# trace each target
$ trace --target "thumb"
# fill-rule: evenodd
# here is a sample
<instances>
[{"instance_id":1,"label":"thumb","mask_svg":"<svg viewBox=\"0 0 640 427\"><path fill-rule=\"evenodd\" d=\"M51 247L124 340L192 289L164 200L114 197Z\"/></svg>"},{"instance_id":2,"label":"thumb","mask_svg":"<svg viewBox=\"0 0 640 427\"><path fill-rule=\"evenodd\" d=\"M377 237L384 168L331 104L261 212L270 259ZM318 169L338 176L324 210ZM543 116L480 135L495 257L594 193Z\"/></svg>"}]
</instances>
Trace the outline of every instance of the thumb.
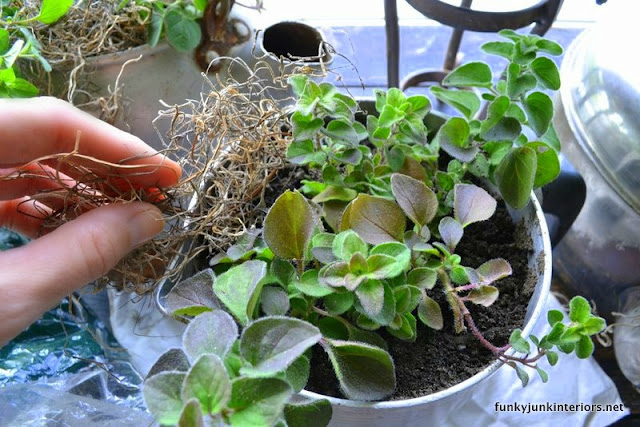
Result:
<instances>
[{"instance_id":1,"label":"thumb","mask_svg":"<svg viewBox=\"0 0 640 427\"><path fill-rule=\"evenodd\" d=\"M0 343L4 341L6 328L15 329L10 338L36 319L45 311L58 303L60 299L105 274L123 257L133 249L151 238L163 229L164 223L161 211L149 204L138 202L129 204L113 204L90 211L63 225L51 233L31 242L25 246L0 254L0 288L4 301L0 301L0 319L13 319L14 328L5 324L0 332Z\"/></svg>"}]
</instances>

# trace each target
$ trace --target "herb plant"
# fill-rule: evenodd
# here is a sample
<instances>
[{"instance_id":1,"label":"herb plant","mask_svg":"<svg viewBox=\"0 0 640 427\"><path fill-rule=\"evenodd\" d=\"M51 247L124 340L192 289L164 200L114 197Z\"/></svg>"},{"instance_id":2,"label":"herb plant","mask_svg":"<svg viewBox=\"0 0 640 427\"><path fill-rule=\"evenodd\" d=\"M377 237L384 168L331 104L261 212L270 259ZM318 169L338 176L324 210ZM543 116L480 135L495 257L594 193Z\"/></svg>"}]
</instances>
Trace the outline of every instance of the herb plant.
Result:
<instances>
[{"instance_id":1,"label":"herb plant","mask_svg":"<svg viewBox=\"0 0 640 427\"><path fill-rule=\"evenodd\" d=\"M522 337L522 330L514 330L506 346L498 347L486 339L473 320L467 304L490 306L499 298L499 280L513 273L506 259L489 259L477 268L470 268L456 251L468 225L490 219L498 203L486 190L472 183L480 179L494 180L505 201L517 209L525 206L533 189L550 181L558 174L557 141L551 124L552 100L538 88L557 89L560 85L554 63L538 52L560 54L560 46L542 38L502 31L508 42L485 43L482 50L508 58L511 64L495 83L488 65L479 62L462 65L448 74L443 83L458 89L432 88L433 95L460 111L462 117L440 118L429 116L430 102L426 96L406 96L397 89L376 92L376 115L369 115L362 123L356 119L357 103L328 83L317 84L304 76L293 76L288 80L299 101L291 117L292 141L287 150L288 161L309 171L298 190L283 192L270 208L261 230L251 230L225 252L211 259L211 268L175 286L167 298L167 308L178 316L194 316L183 339L188 362L182 363L184 373L150 374L144 391L149 408L160 422L171 424L190 414L213 416L216 421L240 425L243 411L266 425L276 423L284 416L288 425L298 425L286 416L291 390L300 390L308 380L310 348L317 344L327 353L345 397L356 400L381 400L395 389L395 367L383 339L375 332L382 329L405 342L416 341L418 321L435 330L444 328L442 308L432 295L440 291L453 315L455 332L469 331L498 359L515 369L524 387L529 379L525 368L535 369L544 383L549 377L536 363L545 356L552 366L558 361L558 351L586 358L594 351L590 336L604 330L604 320L591 314L589 304L581 297L572 298L568 323L557 310L547 313L552 329L547 335ZM321 401L288 411L315 411L327 417L328 403ZM486 117L477 116L482 98L488 102ZM192 393L193 383L206 384L207 392ZM270 381L273 385L268 394L259 381ZM481 97L465 88L485 89ZM237 324L243 330L238 343ZM193 346L207 349L193 353ZM254 402L246 407L235 402Z\"/></svg>"},{"instance_id":2,"label":"herb plant","mask_svg":"<svg viewBox=\"0 0 640 427\"><path fill-rule=\"evenodd\" d=\"M73 3L73 0L43 0L38 14L30 17L25 15L25 8L16 2L9 0L1 0L0 5L0 98L22 98L35 96L39 93L37 88L27 80L22 78L16 65L17 61L22 59L39 61L46 72L51 71L51 66L41 54L41 46L34 36L30 24L36 22L48 25L56 22L67 12Z\"/></svg>"}]
</instances>

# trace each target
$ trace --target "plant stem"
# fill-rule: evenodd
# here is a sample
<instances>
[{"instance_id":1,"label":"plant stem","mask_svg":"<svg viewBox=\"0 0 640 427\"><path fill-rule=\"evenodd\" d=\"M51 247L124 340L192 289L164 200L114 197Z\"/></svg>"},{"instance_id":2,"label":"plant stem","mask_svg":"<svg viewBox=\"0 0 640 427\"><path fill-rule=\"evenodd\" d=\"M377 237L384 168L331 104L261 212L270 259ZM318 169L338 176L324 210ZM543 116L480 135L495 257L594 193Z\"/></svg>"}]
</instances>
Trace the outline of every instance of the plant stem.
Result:
<instances>
[{"instance_id":1,"label":"plant stem","mask_svg":"<svg viewBox=\"0 0 640 427\"><path fill-rule=\"evenodd\" d=\"M460 333L465 330L463 319L461 314L459 305L448 275L446 271L442 268L438 268L437 271L438 276L443 285L445 293L445 296L452 310L454 317L454 321L455 329L456 333Z\"/></svg>"},{"instance_id":2,"label":"plant stem","mask_svg":"<svg viewBox=\"0 0 640 427\"><path fill-rule=\"evenodd\" d=\"M304 272L304 267L302 258L301 258L297 260L297 265L298 277L301 281L302 276Z\"/></svg>"},{"instance_id":3,"label":"plant stem","mask_svg":"<svg viewBox=\"0 0 640 427\"><path fill-rule=\"evenodd\" d=\"M472 290L477 288L479 286L476 284L467 284L469 285L459 286L452 289L452 290L457 293L468 290Z\"/></svg>"}]
</instances>

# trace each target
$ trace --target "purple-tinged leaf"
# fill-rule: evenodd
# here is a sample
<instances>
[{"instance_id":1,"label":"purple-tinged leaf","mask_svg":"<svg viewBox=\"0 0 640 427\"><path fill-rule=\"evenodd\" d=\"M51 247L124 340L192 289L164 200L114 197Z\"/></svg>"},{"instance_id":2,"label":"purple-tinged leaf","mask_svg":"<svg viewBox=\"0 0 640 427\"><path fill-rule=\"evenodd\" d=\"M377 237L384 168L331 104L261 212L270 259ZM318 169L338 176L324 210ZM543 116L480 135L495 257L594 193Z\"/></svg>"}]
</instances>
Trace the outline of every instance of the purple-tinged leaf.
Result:
<instances>
[{"instance_id":1,"label":"purple-tinged leaf","mask_svg":"<svg viewBox=\"0 0 640 427\"><path fill-rule=\"evenodd\" d=\"M423 323L427 326L433 329L438 330L442 329L444 324L443 319L441 308L437 302L431 298L425 295L420 303L418 307L418 316Z\"/></svg>"},{"instance_id":2,"label":"purple-tinged leaf","mask_svg":"<svg viewBox=\"0 0 640 427\"><path fill-rule=\"evenodd\" d=\"M473 303L487 307L491 306L497 299L499 295L499 291L496 287L492 286L482 286L472 290L469 294L467 298Z\"/></svg>"},{"instance_id":3,"label":"purple-tinged leaf","mask_svg":"<svg viewBox=\"0 0 640 427\"><path fill-rule=\"evenodd\" d=\"M454 219L450 217L444 217L440 222L438 228L442 238L444 242L448 247L451 252L453 252L462 237L464 233L463 226L459 222Z\"/></svg>"},{"instance_id":4,"label":"purple-tinged leaf","mask_svg":"<svg viewBox=\"0 0 640 427\"><path fill-rule=\"evenodd\" d=\"M454 215L456 220L464 227L472 223L486 220L492 216L495 211L497 204L496 200L485 190L477 186L470 184L456 184L454 191Z\"/></svg>"},{"instance_id":5,"label":"purple-tinged leaf","mask_svg":"<svg viewBox=\"0 0 640 427\"><path fill-rule=\"evenodd\" d=\"M269 211L264 222L264 239L271 250L278 256L285 259L302 259L304 255L307 244L311 238L317 222L313 210L303 195L298 192L287 191L279 196Z\"/></svg>"},{"instance_id":6,"label":"purple-tinged leaf","mask_svg":"<svg viewBox=\"0 0 640 427\"><path fill-rule=\"evenodd\" d=\"M193 362L203 354L214 354L223 359L227 354L238 337L238 328L234 320L229 314L222 310L216 310L216 311L204 313L198 316L190 322L185 331L182 338L184 351Z\"/></svg>"},{"instance_id":7,"label":"purple-tinged leaf","mask_svg":"<svg viewBox=\"0 0 640 427\"><path fill-rule=\"evenodd\" d=\"M508 261L501 258L493 259L484 263L474 271L480 276L481 282L470 282L478 284L488 285L500 279L508 276L512 274L512 269Z\"/></svg>"},{"instance_id":8,"label":"purple-tinged leaf","mask_svg":"<svg viewBox=\"0 0 640 427\"><path fill-rule=\"evenodd\" d=\"M432 220L436 213L438 208L438 202L435 193L425 185L425 183L403 174L393 174L391 177L391 190L398 204L411 221L420 226L428 224Z\"/></svg>"},{"instance_id":9,"label":"purple-tinged leaf","mask_svg":"<svg viewBox=\"0 0 640 427\"><path fill-rule=\"evenodd\" d=\"M394 202L378 197L370 196L366 194L360 194L355 200L351 202L345 213L348 217L348 223L353 230L366 242L372 244L378 244L393 241L402 241L406 226L406 218L401 208ZM340 227L345 228L345 217L343 216L343 223Z\"/></svg>"}]
</instances>

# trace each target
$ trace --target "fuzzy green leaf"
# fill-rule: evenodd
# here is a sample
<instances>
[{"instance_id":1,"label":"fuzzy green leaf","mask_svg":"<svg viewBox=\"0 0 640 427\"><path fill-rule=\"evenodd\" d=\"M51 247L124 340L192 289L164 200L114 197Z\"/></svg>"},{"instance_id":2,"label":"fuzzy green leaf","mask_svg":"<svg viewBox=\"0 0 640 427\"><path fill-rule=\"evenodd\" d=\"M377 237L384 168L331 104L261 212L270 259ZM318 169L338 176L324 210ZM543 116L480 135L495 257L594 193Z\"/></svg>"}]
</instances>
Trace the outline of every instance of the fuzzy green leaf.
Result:
<instances>
[{"instance_id":1,"label":"fuzzy green leaf","mask_svg":"<svg viewBox=\"0 0 640 427\"><path fill-rule=\"evenodd\" d=\"M262 279L266 276L267 270L267 263L257 260L251 260L243 263L232 268L219 276L214 284L214 291L217 297L238 320L242 325L246 325L252 317L260 292L260 284Z\"/></svg>"},{"instance_id":2,"label":"fuzzy green leaf","mask_svg":"<svg viewBox=\"0 0 640 427\"><path fill-rule=\"evenodd\" d=\"M546 354L547 358L548 361L551 366L555 366L557 364L559 356L558 355L556 352L549 350L548 350Z\"/></svg>"},{"instance_id":3,"label":"fuzzy green leaf","mask_svg":"<svg viewBox=\"0 0 640 427\"><path fill-rule=\"evenodd\" d=\"M442 84L446 86L477 87L491 87L492 81L492 75L490 67L485 62L471 62L458 67L449 73L443 80Z\"/></svg>"},{"instance_id":4,"label":"fuzzy green leaf","mask_svg":"<svg viewBox=\"0 0 640 427\"><path fill-rule=\"evenodd\" d=\"M591 314L591 307L586 299L580 296L578 296L571 299L569 307L570 307L570 311L569 316L572 322L584 323L590 318Z\"/></svg>"},{"instance_id":5,"label":"fuzzy green leaf","mask_svg":"<svg viewBox=\"0 0 640 427\"><path fill-rule=\"evenodd\" d=\"M576 345L575 350L577 356L581 359L585 359L591 356L594 350L594 344L589 336L582 336Z\"/></svg>"},{"instance_id":6,"label":"fuzzy green leaf","mask_svg":"<svg viewBox=\"0 0 640 427\"><path fill-rule=\"evenodd\" d=\"M314 297L324 297L333 293L333 289L326 286L321 283L318 278L318 271L314 269L311 269L304 272L300 280L294 282L294 286L299 290L305 294Z\"/></svg>"},{"instance_id":7,"label":"fuzzy green leaf","mask_svg":"<svg viewBox=\"0 0 640 427\"><path fill-rule=\"evenodd\" d=\"M332 120L327 126L325 131L326 135L330 137L335 142L339 142L352 147L356 147L359 142L359 137L357 133L352 124L346 121L342 120Z\"/></svg>"},{"instance_id":8,"label":"fuzzy green leaf","mask_svg":"<svg viewBox=\"0 0 640 427\"><path fill-rule=\"evenodd\" d=\"M355 253L359 253L366 257L368 254L368 245L352 230L346 230L336 235L332 244L332 250L334 255L339 259L345 261L349 261Z\"/></svg>"},{"instance_id":9,"label":"fuzzy green leaf","mask_svg":"<svg viewBox=\"0 0 640 427\"><path fill-rule=\"evenodd\" d=\"M529 376L525 370L519 366L514 364L513 366L515 367L518 378L521 380L522 386L522 387L526 387L529 381Z\"/></svg>"},{"instance_id":10,"label":"fuzzy green leaf","mask_svg":"<svg viewBox=\"0 0 640 427\"><path fill-rule=\"evenodd\" d=\"M598 317L593 316L589 318L584 322L583 321L584 330L588 335L592 335L597 334L603 331L606 327L606 322L604 318Z\"/></svg>"},{"instance_id":11,"label":"fuzzy green leaf","mask_svg":"<svg viewBox=\"0 0 640 427\"><path fill-rule=\"evenodd\" d=\"M319 329L307 322L294 318L274 316L259 319L249 324L242 334L240 342L240 349L243 356L252 366L251 368L243 368L240 373L254 375L271 375L284 370L310 347L318 342L322 336Z\"/></svg>"},{"instance_id":12,"label":"fuzzy green leaf","mask_svg":"<svg viewBox=\"0 0 640 427\"><path fill-rule=\"evenodd\" d=\"M340 315L344 313L350 309L353 305L354 301L354 294L350 292L344 292L342 293L336 293L329 295L324 298L324 303L325 307L330 314L335 315Z\"/></svg>"},{"instance_id":13,"label":"fuzzy green leaf","mask_svg":"<svg viewBox=\"0 0 640 427\"><path fill-rule=\"evenodd\" d=\"M170 371L176 371L185 372L189 370L190 364L189 359L182 349L176 348L172 348L162 354L152 366L147 375L147 377L151 377L161 372Z\"/></svg>"},{"instance_id":14,"label":"fuzzy green leaf","mask_svg":"<svg viewBox=\"0 0 640 427\"><path fill-rule=\"evenodd\" d=\"M407 102L411 103L411 112L417 115L421 120L425 117L431 108L431 103L428 97L421 95L415 95L407 98Z\"/></svg>"},{"instance_id":15,"label":"fuzzy green leaf","mask_svg":"<svg viewBox=\"0 0 640 427\"><path fill-rule=\"evenodd\" d=\"M154 3L151 10L151 14L148 25L147 30L147 42L152 48L158 44L164 28L164 23L162 11L161 7Z\"/></svg>"},{"instance_id":16,"label":"fuzzy green leaf","mask_svg":"<svg viewBox=\"0 0 640 427\"><path fill-rule=\"evenodd\" d=\"M387 328L387 331L392 335L402 340L410 342L414 342L417 337L417 322L415 317L410 313L397 314L401 321L400 327L396 329Z\"/></svg>"},{"instance_id":17,"label":"fuzzy green leaf","mask_svg":"<svg viewBox=\"0 0 640 427\"><path fill-rule=\"evenodd\" d=\"M547 383L548 381L548 376L547 372L540 368L541 367L536 366L536 370L541 379L543 383Z\"/></svg>"},{"instance_id":18,"label":"fuzzy green leaf","mask_svg":"<svg viewBox=\"0 0 640 427\"><path fill-rule=\"evenodd\" d=\"M543 142L529 142L525 146L533 149L536 155L536 169L534 181L534 188L539 188L554 180L559 175L561 170L560 161L556 151Z\"/></svg>"},{"instance_id":19,"label":"fuzzy green leaf","mask_svg":"<svg viewBox=\"0 0 640 427\"><path fill-rule=\"evenodd\" d=\"M396 302L396 312L400 313L411 312L416 308L421 300L421 292L419 288L415 286L407 285L403 285L393 289L395 302Z\"/></svg>"},{"instance_id":20,"label":"fuzzy green leaf","mask_svg":"<svg viewBox=\"0 0 640 427\"><path fill-rule=\"evenodd\" d=\"M437 302L431 298L425 295L420 303L418 307L418 315L420 319L424 324L433 329L438 330L442 330L444 323L441 308Z\"/></svg>"},{"instance_id":21,"label":"fuzzy green leaf","mask_svg":"<svg viewBox=\"0 0 640 427\"><path fill-rule=\"evenodd\" d=\"M243 426L271 426L279 419L282 414L285 405L293 392L292 387L285 381L274 378L252 378L240 377L232 380L232 391L230 400L228 406L233 411L229 417L232 425Z\"/></svg>"},{"instance_id":22,"label":"fuzzy green leaf","mask_svg":"<svg viewBox=\"0 0 640 427\"><path fill-rule=\"evenodd\" d=\"M555 63L551 59L544 57L539 57L531 62L530 66L538 81L546 88L552 90L556 90L560 89L561 84L559 71Z\"/></svg>"},{"instance_id":23,"label":"fuzzy green leaf","mask_svg":"<svg viewBox=\"0 0 640 427\"><path fill-rule=\"evenodd\" d=\"M351 202L345 213L348 225L366 242L372 244L377 244L392 241L402 241L406 225L405 216L401 208L395 203L385 199L364 194L360 194L355 200ZM343 223L340 227L345 228L345 216L343 216Z\"/></svg>"},{"instance_id":24,"label":"fuzzy green leaf","mask_svg":"<svg viewBox=\"0 0 640 427\"><path fill-rule=\"evenodd\" d=\"M9 48L9 33L6 29L2 28L0 28L0 55L4 54Z\"/></svg>"},{"instance_id":25,"label":"fuzzy green leaf","mask_svg":"<svg viewBox=\"0 0 640 427\"><path fill-rule=\"evenodd\" d=\"M429 188L423 182L402 174L393 174L391 177L391 189L397 203L409 218L416 224L421 226L429 223L434 217L438 208L438 202L435 193Z\"/></svg>"},{"instance_id":26,"label":"fuzzy green leaf","mask_svg":"<svg viewBox=\"0 0 640 427\"><path fill-rule=\"evenodd\" d=\"M513 55L514 51L514 44L509 42L501 42L498 41L485 43L481 46L482 51L486 53L491 55L495 55L503 57L507 59L511 59Z\"/></svg>"},{"instance_id":27,"label":"fuzzy green leaf","mask_svg":"<svg viewBox=\"0 0 640 427\"><path fill-rule=\"evenodd\" d=\"M154 418L159 424L165 424L172 425L178 423L182 410L183 404L181 396L181 390L183 381L186 375L184 372L162 372L145 380L143 390L143 396L147 408Z\"/></svg>"},{"instance_id":28,"label":"fuzzy green leaf","mask_svg":"<svg viewBox=\"0 0 640 427\"><path fill-rule=\"evenodd\" d=\"M454 218L464 227L472 223L486 220L492 216L495 211L497 204L496 200L487 192L481 188L471 184L456 184L454 191Z\"/></svg>"},{"instance_id":29,"label":"fuzzy green leaf","mask_svg":"<svg viewBox=\"0 0 640 427\"><path fill-rule=\"evenodd\" d=\"M348 202L356 198L358 194L355 190L348 188L329 185L326 189L316 196L311 200L316 203L321 203L334 200L339 201L344 201Z\"/></svg>"},{"instance_id":30,"label":"fuzzy green leaf","mask_svg":"<svg viewBox=\"0 0 640 427\"><path fill-rule=\"evenodd\" d=\"M407 284L415 286L421 289L432 289L435 284L437 280L437 275L436 271L430 268L423 267L413 269L408 273L407 278Z\"/></svg>"},{"instance_id":31,"label":"fuzzy green leaf","mask_svg":"<svg viewBox=\"0 0 640 427\"><path fill-rule=\"evenodd\" d=\"M537 163L535 151L528 147L520 147L510 150L500 163L495 172L495 177L501 194L507 203L517 209L521 209L528 203L534 183Z\"/></svg>"},{"instance_id":32,"label":"fuzzy green leaf","mask_svg":"<svg viewBox=\"0 0 640 427\"><path fill-rule=\"evenodd\" d=\"M268 286L263 288L260 297L260 302L262 310L267 316L284 315L289 311L289 301L287 293L281 288L277 286Z\"/></svg>"},{"instance_id":33,"label":"fuzzy green leaf","mask_svg":"<svg viewBox=\"0 0 640 427\"><path fill-rule=\"evenodd\" d=\"M385 255L393 258L396 264L392 271L386 270L387 277L394 277L410 267L411 252L407 246L398 242L388 242L377 245L370 250L370 255Z\"/></svg>"},{"instance_id":34,"label":"fuzzy green leaf","mask_svg":"<svg viewBox=\"0 0 640 427\"><path fill-rule=\"evenodd\" d=\"M291 385L295 392L300 392L306 385L308 381L310 372L310 360L306 356L302 355L293 361L285 371L285 375L287 382Z\"/></svg>"},{"instance_id":35,"label":"fuzzy green leaf","mask_svg":"<svg viewBox=\"0 0 640 427\"><path fill-rule=\"evenodd\" d=\"M294 139L298 141L307 140L311 140L315 137L317 133L322 127L324 123L321 118L316 118L314 119L312 114L304 115L301 112L297 111L291 116L292 131Z\"/></svg>"},{"instance_id":36,"label":"fuzzy green leaf","mask_svg":"<svg viewBox=\"0 0 640 427\"><path fill-rule=\"evenodd\" d=\"M468 120L476 114L480 107L481 103L480 98L475 93L461 90L450 90L442 88L438 86L431 86L430 90L437 99L447 104L461 112Z\"/></svg>"},{"instance_id":37,"label":"fuzzy green leaf","mask_svg":"<svg viewBox=\"0 0 640 427\"><path fill-rule=\"evenodd\" d=\"M561 322L563 321L564 315L561 311L557 310L551 310L547 313L547 317L549 325L553 327L556 323Z\"/></svg>"},{"instance_id":38,"label":"fuzzy green leaf","mask_svg":"<svg viewBox=\"0 0 640 427\"><path fill-rule=\"evenodd\" d=\"M178 424L179 427L205 427L202 407L197 399L190 399L184 406L182 410Z\"/></svg>"},{"instance_id":39,"label":"fuzzy green leaf","mask_svg":"<svg viewBox=\"0 0 640 427\"><path fill-rule=\"evenodd\" d=\"M509 343L512 347L512 348L518 352L528 354L530 351L530 345L522 335L522 329L517 329L512 332L509 339Z\"/></svg>"},{"instance_id":40,"label":"fuzzy green leaf","mask_svg":"<svg viewBox=\"0 0 640 427\"><path fill-rule=\"evenodd\" d=\"M520 71L521 67L515 63L511 63L507 70L507 93L511 99L515 99L536 87L537 81L534 75L527 73L520 75Z\"/></svg>"},{"instance_id":41,"label":"fuzzy green leaf","mask_svg":"<svg viewBox=\"0 0 640 427\"><path fill-rule=\"evenodd\" d=\"M285 259L303 259L307 245L312 236L314 228L317 222L313 210L303 195L296 191L292 192L288 190L277 198L266 216L264 223L264 238L270 249L278 256Z\"/></svg>"},{"instance_id":42,"label":"fuzzy green leaf","mask_svg":"<svg viewBox=\"0 0 640 427\"><path fill-rule=\"evenodd\" d=\"M43 0L41 6L40 11L37 17L37 20L45 24L51 24L55 22L65 15L70 8L73 4L73 0Z\"/></svg>"},{"instance_id":43,"label":"fuzzy green leaf","mask_svg":"<svg viewBox=\"0 0 640 427\"><path fill-rule=\"evenodd\" d=\"M186 353L192 361L197 359L204 354L214 354L223 359L227 354L238 337L238 328L232 317L223 310L216 310L216 311L204 313L198 316L189 323L182 337L183 347Z\"/></svg>"},{"instance_id":44,"label":"fuzzy green leaf","mask_svg":"<svg viewBox=\"0 0 640 427\"><path fill-rule=\"evenodd\" d=\"M325 399L317 399L311 401L293 404L289 403L285 405L284 414L287 425L291 427L326 427L329 423L332 417L332 407L330 402Z\"/></svg>"},{"instance_id":45,"label":"fuzzy green leaf","mask_svg":"<svg viewBox=\"0 0 640 427\"><path fill-rule=\"evenodd\" d=\"M491 129L498 124L498 123L504 116L510 105L510 99L506 96L499 96L490 103L488 107L487 116L485 120L483 120L480 129L480 136L487 140L486 133ZM489 138L489 140L494 140L496 139Z\"/></svg>"},{"instance_id":46,"label":"fuzzy green leaf","mask_svg":"<svg viewBox=\"0 0 640 427\"><path fill-rule=\"evenodd\" d=\"M292 142L287 149L286 157L290 163L303 165L312 162L321 163L325 160L326 154L322 152L316 152L314 149L313 141L309 139L305 140Z\"/></svg>"},{"instance_id":47,"label":"fuzzy green leaf","mask_svg":"<svg viewBox=\"0 0 640 427\"><path fill-rule=\"evenodd\" d=\"M384 296L385 292L383 283L378 280L367 280L357 287L355 292L360 304L364 310L364 314L371 318L375 317L383 310Z\"/></svg>"},{"instance_id":48,"label":"fuzzy green leaf","mask_svg":"<svg viewBox=\"0 0 640 427\"><path fill-rule=\"evenodd\" d=\"M532 92L524 101L523 105L528 117L530 126L539 137L546 133L552 120L554 108L551 98L547 95L541 92Z\"/></svg>"},{"instance_id":49,"label":"fuzzy green leaf","mask_svg":"<svg viewBox=\"0 0 640 427\"><path fill-rule=\"evenodd\" d=\"M324 347L328 354L340 383L341 389L347 398L355 400L380 400L391 394L395 389L395 371L392 359L387 352L375 346L361 343L337 340L327 340L327 345Z\"/></svg>"},{"instance_id":50,"label":"fuzzy green leaf","mask_svg":"<svg viewBox=\"0 0 640 427\"><path fill-rule=\"evenodd\" d=\"M171 8L166 11L164 17L164 23L166 36L170 44L177 50L181 52L187 52L196 48L200 43L202 32L199 24L191 17L177 9Z\"/></svg>"},{"instance_id":51,"label":"fuzzy green leaf","mask_svg":"<svg viewBox=\"0 0 640 427\"><path fill-rule=\"evenodd\" d=\"M229 400L231 392L231 383L225 367L223 363L218 356L211 354L204 354L197 359L186 375L182 385L181 396L183 401L188 401L191 399L197 399L205 412L211 414L216 414L223 410Z\"/></svg>"},{"instance_id":52,"label":"fuzzy green leaf","mask_svg":"<svg viewBox=\"0 0 640 427\"><path fill-rule=\"evenodd\" d=\"M487 307L491 306L495 302L499 296L499 291L496 287L492 286L481 286L481 287L474 289L469 293L468 298L473 303Z\"/></svg>"},{"instance_id":53,"label":"fuzzy green leaf","mask_svg":"<svg viewBox=\"0 0 640 427\"><path fill-rule=\"evenodd\" d=\"M553 41L545 39L541 39L536 42L536 45L540 51L556 56L562 55L563 51L562 47L560 45Z\"/></svg>"}]
</instances>

